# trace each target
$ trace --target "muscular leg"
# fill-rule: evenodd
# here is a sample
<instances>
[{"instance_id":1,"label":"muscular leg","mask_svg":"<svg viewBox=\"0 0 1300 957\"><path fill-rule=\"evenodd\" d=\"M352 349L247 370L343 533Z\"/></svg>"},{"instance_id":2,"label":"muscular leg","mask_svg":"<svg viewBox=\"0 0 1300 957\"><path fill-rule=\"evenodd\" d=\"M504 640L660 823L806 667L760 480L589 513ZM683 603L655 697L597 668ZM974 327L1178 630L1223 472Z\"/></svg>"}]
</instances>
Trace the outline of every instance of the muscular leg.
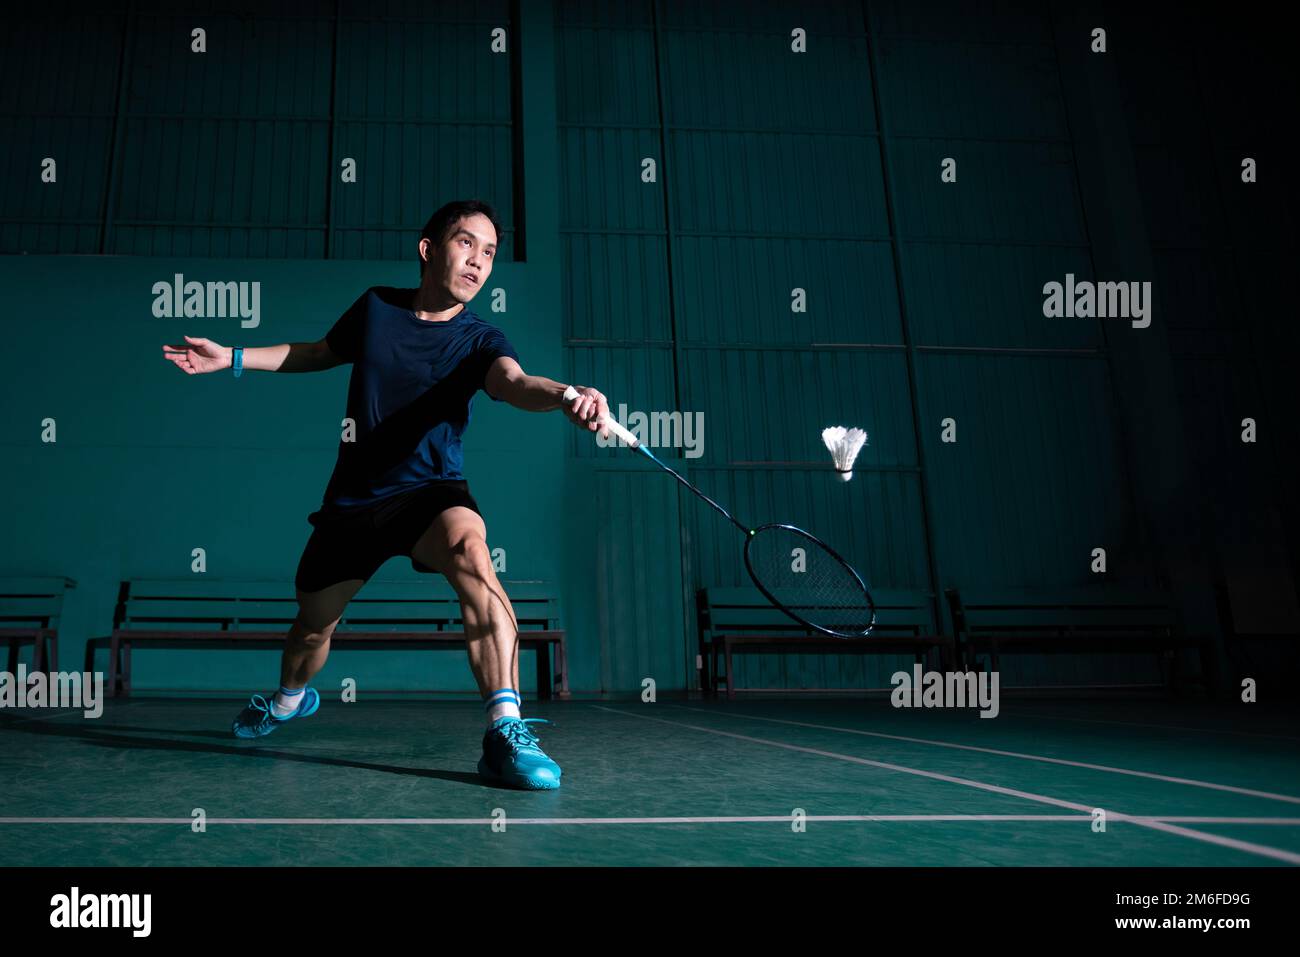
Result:
<instances>
[{"instance_id":1,"label":"muscular leg","mask_svg":"<svg viewBox=\"0 0 1300 957\"><path fill-rule=\"evenodd\" d=\"M459 597L466 636L470 663L482 696L507 687L519 691L517 621L508 598L495 575L486 541L486 530L482 517L470 508L456 506L440 513L412 548L412 557L445 576Z\"/></svg>"},{"instance_id":2,"label":"muscular leg","mask_svg":"<svg viewBox=\"0 0 1300 957\"><path fill-rule=\"evenodd\" d=\"M298 615L288 631L281 666L281 686L288 688L299 688L307 685L312 677L323 667L329 652L330 639L347 603L365 583L361 579L340 582L316 592L297 591L299 607Z\"/></svg>"}]
</instances>

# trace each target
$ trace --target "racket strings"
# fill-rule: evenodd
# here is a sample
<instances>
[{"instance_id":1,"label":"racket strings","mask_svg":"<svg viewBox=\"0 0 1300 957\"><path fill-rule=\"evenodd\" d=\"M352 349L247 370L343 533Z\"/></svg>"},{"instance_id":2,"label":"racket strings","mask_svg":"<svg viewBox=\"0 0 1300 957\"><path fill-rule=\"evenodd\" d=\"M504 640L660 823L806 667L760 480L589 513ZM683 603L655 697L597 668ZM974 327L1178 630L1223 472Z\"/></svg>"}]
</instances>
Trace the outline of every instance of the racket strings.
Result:
<instances>
[{"instance_id":1,"label":"racket strings","mask_svg":"<svg viewBox=\"0 0 1300 957\"><path fill-rule=\"evenodd\" d=\"M804 532L784 526L766 526L755 533L746 544L746 558L752 578L782 607L816 626L845 634L865 634L873 624L873 603L857 575L823 543Z\"/></svg>"}]
</instances>

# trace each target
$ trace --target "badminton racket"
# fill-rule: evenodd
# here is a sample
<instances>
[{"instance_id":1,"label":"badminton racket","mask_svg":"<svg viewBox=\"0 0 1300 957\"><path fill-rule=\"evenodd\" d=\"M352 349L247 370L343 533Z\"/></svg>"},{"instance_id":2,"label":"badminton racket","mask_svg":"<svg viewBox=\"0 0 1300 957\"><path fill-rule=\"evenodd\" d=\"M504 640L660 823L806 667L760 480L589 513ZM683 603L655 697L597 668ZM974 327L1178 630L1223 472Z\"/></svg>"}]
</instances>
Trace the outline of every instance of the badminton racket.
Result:
<instances>
[{"instance_id":1,"label":"badminton racket","mask_svg":"<svg viewBox=\"0 0 1300 957\"><path fill-rule=\"evenodd\" d=\"M861 638L870 634L877 620L874 602L861 575L832 548L804 529L787 524L771 523L753 527L747 526L645 447L636 436L610 416L599 422L632 449L639 451L713 508L744 535L744 564L753 582L770 603L797 622L820 633L837 638ZM564 400L571 403L581 395L570 385L564 394Z\"/></svg>"}]
</instances>

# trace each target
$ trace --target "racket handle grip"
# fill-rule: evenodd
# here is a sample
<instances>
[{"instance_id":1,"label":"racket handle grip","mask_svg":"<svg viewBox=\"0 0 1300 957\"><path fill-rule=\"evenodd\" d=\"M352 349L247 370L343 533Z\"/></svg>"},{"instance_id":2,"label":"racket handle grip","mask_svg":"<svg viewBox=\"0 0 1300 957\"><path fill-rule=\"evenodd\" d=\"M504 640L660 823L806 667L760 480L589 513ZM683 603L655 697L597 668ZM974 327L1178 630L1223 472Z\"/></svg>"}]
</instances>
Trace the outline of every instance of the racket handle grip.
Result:
<instances>
[{"instance_id":1,"label":"racket handle grip","mask_svg":"<svg viewBox=\"0 0 1300 957\"><path fill-rule=\"evenodd\" d=\"M605 417L600 424L626 443L630 448L638 448L640 443L636 436L625 428L612 417ZM574 387L571 385L566 388L563 398L566 403L570 403L580 395Z\"/></svg>"}]
</instances>

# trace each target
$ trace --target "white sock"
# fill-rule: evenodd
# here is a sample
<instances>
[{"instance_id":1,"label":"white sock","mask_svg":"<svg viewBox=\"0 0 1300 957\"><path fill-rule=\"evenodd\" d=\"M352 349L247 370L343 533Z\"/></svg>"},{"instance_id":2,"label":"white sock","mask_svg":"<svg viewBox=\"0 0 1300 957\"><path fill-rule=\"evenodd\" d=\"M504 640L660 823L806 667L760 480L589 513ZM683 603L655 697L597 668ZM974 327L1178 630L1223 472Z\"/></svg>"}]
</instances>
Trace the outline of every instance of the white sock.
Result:
<instances>
[{"instance_id":1,"label":"white sock","mask_svg":"<svg viewBox=\"0 0 1300 957\"><path fill-rule=\"evenodd\" d=\"M505 688L492 693L488 698L484 708L487 714L487 723L490 728L499 719L503 717L521 718L520 709L521 698L513 689Z\"/></svg>"},{"instance_id":2,"label":"white sock","mask_svg":"<svg viewBox=\"0 0 1300 957\"><path fill-rule=\"evenodd\" d=\"M300 703L304 688L290 689L281 686L274 697L272 704L272 714L277 717L283 717L297 710Z\"/></svg>"}]
</instances>

